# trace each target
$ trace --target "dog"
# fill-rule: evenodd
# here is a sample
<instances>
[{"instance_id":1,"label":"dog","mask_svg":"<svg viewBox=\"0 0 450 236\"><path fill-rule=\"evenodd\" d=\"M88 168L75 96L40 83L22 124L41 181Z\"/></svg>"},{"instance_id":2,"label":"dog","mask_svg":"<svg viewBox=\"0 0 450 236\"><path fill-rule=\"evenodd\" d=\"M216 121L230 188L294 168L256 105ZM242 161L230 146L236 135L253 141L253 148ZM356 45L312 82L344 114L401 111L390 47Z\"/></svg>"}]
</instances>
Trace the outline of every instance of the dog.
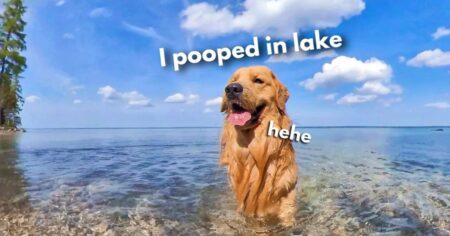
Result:
<instances>
[{"instance_id":1,"label":"dog","mask_svg":"<svg viewBox=\"0 0 450 236\"><path fill-rule=\"evenodd\" d=\"M282 128L287 128L291 126L291 121L286 112L286 103L289 97L289 93L287 89L277 78L269 68L262 66L254 66L237 69L227 83L222 101L221 109L226 115L221 137L220 165L227 167L230 184L238 204L238 210L248 216L260 218L274 217L279 219L284 226L293 226L296 207L296 189L298 169L295 159L295 153L291 141L287 139L280 139L268 136L267 132L269 121L273 121L276 126Z\"/></svg>"}]
</instances>

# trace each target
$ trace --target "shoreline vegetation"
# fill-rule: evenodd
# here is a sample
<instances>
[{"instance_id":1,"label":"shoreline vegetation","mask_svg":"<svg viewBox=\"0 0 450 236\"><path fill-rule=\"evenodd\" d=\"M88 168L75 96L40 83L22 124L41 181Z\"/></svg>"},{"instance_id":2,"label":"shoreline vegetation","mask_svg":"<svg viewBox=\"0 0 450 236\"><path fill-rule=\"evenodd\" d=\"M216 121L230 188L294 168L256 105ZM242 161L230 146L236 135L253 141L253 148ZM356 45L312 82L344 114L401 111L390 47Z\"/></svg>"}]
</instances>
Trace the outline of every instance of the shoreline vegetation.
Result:
<instances>
[{"instance_id":1,"label":"shoreline vegetation","mask_svg":"<svg viewBox=\"0 0 450 236\"><path fill-rule=\"evenodd\" d=\"M23 78L22 75L26 68L26 59L22 53L26 49L25 32L25 27L26 23L23 19L23 15L25 14L26 8L21 0L4 0L3 3L2 12L0 12L0 127L19 127L21 124L20 114L24 100L22 96L22 89L20 81Z\"/></svg>"}]
</instances>

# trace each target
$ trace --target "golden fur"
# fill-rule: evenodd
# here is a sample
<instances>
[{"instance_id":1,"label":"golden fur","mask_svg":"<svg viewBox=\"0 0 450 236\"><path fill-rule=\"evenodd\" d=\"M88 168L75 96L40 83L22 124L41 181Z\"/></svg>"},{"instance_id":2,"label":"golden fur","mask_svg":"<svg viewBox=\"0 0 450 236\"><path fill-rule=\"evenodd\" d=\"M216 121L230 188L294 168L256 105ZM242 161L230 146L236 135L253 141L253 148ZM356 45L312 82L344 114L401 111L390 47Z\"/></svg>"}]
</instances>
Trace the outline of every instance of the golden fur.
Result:
<instances>
[{"instance_id":1,"label":"golden fur","mask_svg":"<svg viewBox=\"0 0 450 236\"><path fill-rule=\"evenodd\" d=\"M289 129L291 122L285 111L285 105L289 96L287 89L275 76L269 68L261 66L255 66L239 69L233 74L228 83L240 83L244 89L239 99L239 104L245 109L253 112L260 106L265 106L256 122L242 126L237 126L225 121L222 133L221 144L220 165L227 165L230 184L234 192L238 205L238 210L249 216L260 217L274 216L279 218L284 225L292 225L296 208L295 193L298 171L295 161L295 155L291 141L268 136L267 132L269 121L274 120L274 127ZM231 102L224 94L221 110L228 115L232 112ZM256 84L256 79L260 80Z\"/></svg>"}]
</instances>

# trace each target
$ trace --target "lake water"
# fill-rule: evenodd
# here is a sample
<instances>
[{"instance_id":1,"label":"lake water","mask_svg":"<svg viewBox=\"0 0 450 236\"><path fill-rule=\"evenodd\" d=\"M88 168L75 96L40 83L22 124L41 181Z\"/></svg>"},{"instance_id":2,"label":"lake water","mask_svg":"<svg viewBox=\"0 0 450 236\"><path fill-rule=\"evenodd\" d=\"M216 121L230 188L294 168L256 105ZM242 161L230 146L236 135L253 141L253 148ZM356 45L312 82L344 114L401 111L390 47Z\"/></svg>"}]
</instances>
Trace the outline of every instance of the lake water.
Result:
<instances>
[{"instance_id":1,"label":"lake water","mask_svg":"<svg viewBox=\"0 0 450 236\"><path fill-rule=\"evenodd\" d=\"M249 235L257 234L300 235L421 235L450 235L450 127L439 131L435 128L305 128L301 130L312 134L311 144L294 144L301 173L298 186L298 209L295 226L289 229L241 216L237 213L232 193L228 185L225 170L218 166L218 157L220 128L174 128L170 129L37 129L15 136L0 136L0 235L34 234L65 235L81 235L93 233L111 235Z\"/></svg>"}]
</instances>

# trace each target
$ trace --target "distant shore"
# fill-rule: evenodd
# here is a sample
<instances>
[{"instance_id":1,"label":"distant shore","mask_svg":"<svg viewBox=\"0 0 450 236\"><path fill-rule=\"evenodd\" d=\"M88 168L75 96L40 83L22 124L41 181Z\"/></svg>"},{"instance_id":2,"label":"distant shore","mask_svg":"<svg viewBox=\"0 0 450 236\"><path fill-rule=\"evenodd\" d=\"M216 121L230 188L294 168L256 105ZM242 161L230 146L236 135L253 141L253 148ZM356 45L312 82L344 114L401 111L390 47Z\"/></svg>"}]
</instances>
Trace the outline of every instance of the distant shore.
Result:
<instances>
[{"instance_id":1,"label":"distant shore","mask_svg":"<svg viewBox=\"0 0 450 236\"><path fill-rule=\"evenodd\" d=\"M0 127L0 135L10 135L18 133L22 133L26 132L26 130L22 128L10 128Z\"/></svg>"}]
</instances>

